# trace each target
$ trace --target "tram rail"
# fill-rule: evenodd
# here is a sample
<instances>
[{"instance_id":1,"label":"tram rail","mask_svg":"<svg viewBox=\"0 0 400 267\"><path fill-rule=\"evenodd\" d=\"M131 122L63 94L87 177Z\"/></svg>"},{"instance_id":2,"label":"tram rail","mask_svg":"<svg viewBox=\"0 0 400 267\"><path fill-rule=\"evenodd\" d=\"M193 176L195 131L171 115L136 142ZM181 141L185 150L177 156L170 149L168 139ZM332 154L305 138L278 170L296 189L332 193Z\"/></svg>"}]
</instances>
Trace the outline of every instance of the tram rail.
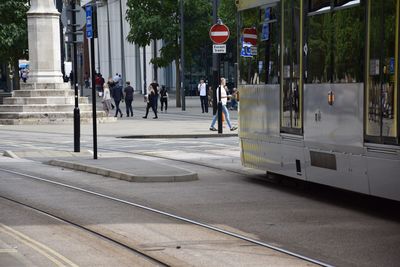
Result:
<instances>
[{"instance_id":1,"label":"tram rail","mask_svg":"<svg viewBox=\"0 0 400 267\"><path fill-rule=\"evenodd\" d=\"M267 248L320 266L333 266L324 262L304 256L294 252L289 251L261 241L257 240L229 231L201 222L177 215L136 203L89 190L79 187L51 180L41 177L4 168L0 168L0 171L40 182L51 184L53 185L70 189L105 199L122 204L141 209L153 213L190 224L190 225L194 225L225 235L259 246ZM158 259L152 257L132 247L122 243L112 238L83 226L51 213L16 200L7 197L1 196L3 198L28 207L58 219L92 233L108 240L143 256L162 266L169 266Z\"/></svg>"}]
</instances>

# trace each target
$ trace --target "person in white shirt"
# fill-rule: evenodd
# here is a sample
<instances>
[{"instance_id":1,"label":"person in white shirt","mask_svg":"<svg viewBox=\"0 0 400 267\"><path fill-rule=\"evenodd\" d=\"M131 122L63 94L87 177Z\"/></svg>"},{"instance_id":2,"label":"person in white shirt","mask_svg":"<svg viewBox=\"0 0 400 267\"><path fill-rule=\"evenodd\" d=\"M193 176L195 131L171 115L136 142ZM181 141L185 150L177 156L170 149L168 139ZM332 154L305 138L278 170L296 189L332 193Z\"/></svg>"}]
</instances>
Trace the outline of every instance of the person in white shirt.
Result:
<instances>
[{"instance_id":1,"label":"person in white shirt","mask_svg":"<svg viewBox=\"0 0 400 267\"><path fill-rule=\"evenodd\" d=\"M104 92L103 94L103 98L102 103L103 101L103 109L106 113L107 116L109 116L109 114L112 108L111 103L111 95L109 87L107 83L104 83L103 88Z\"/></svg>"},{"instance_id":2,"label":"person in white shirt","mask_svg":"<svg viewBox=\"0 0 400 267\"><path fill-rule=\"evenodd\" d=\"M203 79L201 79L199 84L198 85L198 90L200 97L202 112L203 114L204 112L208 113L208 100L207 93L206 84L205 84Z\"/></svg>"},{"instance_id":3,"label":"person in white shirt","mask_svg":"<svg viewBox=\"0 0 400 267\"><path fill-rule=\"evenodd\" d=\"M236 126L232 126L230 120L229 112L226 106L227 102L227 97L228 99L227 93L227 89L226 82L225 78L221 78L221 83L219 87L218 87L216 91L217 100L219 103L219 91L221 91L222 113L223 112L224 113L226 121L231 131L233 131L237 129L237 127ZM213 117L212 122L210 128L211 131L217 131L217 130L214 126L216 122L218 114L217 112Z\"/></svg>"}]
</instances>

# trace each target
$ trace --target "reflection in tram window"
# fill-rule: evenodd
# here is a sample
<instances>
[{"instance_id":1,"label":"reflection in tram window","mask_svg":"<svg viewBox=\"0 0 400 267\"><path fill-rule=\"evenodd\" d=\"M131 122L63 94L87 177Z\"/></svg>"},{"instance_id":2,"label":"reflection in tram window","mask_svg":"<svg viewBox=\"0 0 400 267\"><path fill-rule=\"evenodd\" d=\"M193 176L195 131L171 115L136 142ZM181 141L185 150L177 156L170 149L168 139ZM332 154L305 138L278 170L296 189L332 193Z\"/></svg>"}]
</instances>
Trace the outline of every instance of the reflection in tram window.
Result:
<instances>
[{"instance_id":1,"label":"reflection in tram window","mask_svg":"<svg viewBox=\"0 0 400 267\"><path fill-rule=\"evenodd\" d=\"M332 52L331 41L332 37L331 22L331 17L329 13L312 16L308 18L308 35L307 44L308 48L307 69L306 83L327 83L331 82L332 70L331 65L331 56Z\"/></svg>"},{"instance_id":2,"label":"reflection in tram window","mask_svg":"<svg viewBox=\"0 0 400 267\"><path fill-rule=\"evenodd\" d=\"M364 12L364 7L360 5L357 5L350 8L338 10L332 13L334 26L333 51L334 60L333 65L333 83L358 83L363 82L364 72L364 45L365 39Z\"/></svg>"},{"instance_id":3,"label":"reflection in tram window","mask_svg":"<svg viewBox=\"0 0 400 267\"><path fill-rule=\"evenodd\" d=\"M282 102L281 106L282 110L281 125L284 132L298 133L298 130L302 128L301 118L300 95L300 54L300 0L288 1L284 1L283 38L283 46L282 50L283 64L282 89L281 98L282 96Z\"/></svg>"},{"instance_id":4,"label":"reflection in tram window","mask_svg":"<svg viewBox=\"0 0 400 267\"><path fill-rule=\"evenodd\" d=\"M363 82L364 42L365 38L364 33L364 6L360 5L352 5L344 9L334 9L328 13L310 13L308 20L308 33L307 44L308 50L306 83L356 83ZM342 6L352 2L354 3L358 1L335 1L335 4Z\"/></svg>"},{"instance_id":5,"label":"reflection in tram window","mask_svg":"<svg viewBox=\"0 0 400 267\"><path fill-rule=\"evenodd\" d=\"M370 39L368 73L366 119L366 132L367 136L372 137L375 142L391 142L389 138L394 138L398 136L395 121L397 120L396 107L397 103L396 98L396 75L395 70L396 30L396 0L370 1L370 19L369 33Z\"/></svg>"},{"instance_id":6,"label":"reflection in tram window","mask_svg":"<svg viewBox=\"0 0 400 267\"><path fill-rule=\"evenodd\" d=\"M279 21L279 5L275 3L276 4L261 8L246 10L241 14L240 24L242 31L242 35L241 54L239 64L239 84L279 84L279 46L280 38L279 34L280 30ZM255 27L257 30L257 46L247 47L250 44L243 44L243 29Z\"/></svg>"}]
</instances>

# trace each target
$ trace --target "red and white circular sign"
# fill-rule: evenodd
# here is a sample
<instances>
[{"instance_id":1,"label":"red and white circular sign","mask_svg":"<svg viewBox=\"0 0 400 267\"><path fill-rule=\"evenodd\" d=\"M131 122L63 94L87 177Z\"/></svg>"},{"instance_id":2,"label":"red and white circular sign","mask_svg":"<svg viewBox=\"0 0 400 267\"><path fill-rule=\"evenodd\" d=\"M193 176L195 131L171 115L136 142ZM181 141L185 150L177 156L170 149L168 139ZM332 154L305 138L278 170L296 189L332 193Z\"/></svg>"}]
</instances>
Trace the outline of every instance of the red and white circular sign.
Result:
<instances>
[{"instance_id":1,"label":"red and white circular sign","mask_svg":"<svg viewBox=\"0 0 400 267\"><path fill-rule=\"evenodd\" d=\"M249 43L253 46L256 46L257 44L257 32L256 28L244 28L243 31L243 39L245 43Z\"/></svg>"},{"instance_id":2,"label":"red and white circular sign","mask_svg":"<svg viewBox=\"0 0 400 267\"><path fill-rule=\"evenodd\" d=\"M226 42L229 38L230 34L229 28L226 25L222 24L215 24L210 28L209 35L214 44L222 44Z\"/></svg>"}]
</instances>

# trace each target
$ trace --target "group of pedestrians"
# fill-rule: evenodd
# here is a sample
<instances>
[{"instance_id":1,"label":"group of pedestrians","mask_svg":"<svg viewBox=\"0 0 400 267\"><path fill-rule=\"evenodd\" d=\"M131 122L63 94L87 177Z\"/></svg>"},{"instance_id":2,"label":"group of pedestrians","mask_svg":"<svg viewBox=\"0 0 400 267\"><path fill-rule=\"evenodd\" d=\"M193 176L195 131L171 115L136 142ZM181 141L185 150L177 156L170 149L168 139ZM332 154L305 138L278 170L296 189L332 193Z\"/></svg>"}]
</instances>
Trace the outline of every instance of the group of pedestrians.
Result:
<instances>
[{"instance_id":1,"label":"group of pedestrians","mask_svg":"<svg viewBox=\"0 0 400 267\"><path fill-rule=\"evenodd\" d=\"M118 78L109 78L108 82L103 84L102 97L103 109L106 113L108 117L111 111L114 107L116 110L114 117L118 116L123 117L123 114L120 108L120 103L125 101L126 109L126 117L133 117L133 109L132 104L134 97L134 88L131 86L129 81L126 82L126 86L123 90L119 77L120 79L121 77L117 75ZM114 98L115 108L111 101L111 98Z\"/></svg>"},{"instance_id":2,"label":"group of pedestrians","mask_svg":"<svg viewBox=\"0 0 400 267\"><path fill-rule=\"evenodd\" d=\"M160 99L161 107L161 111L163 111L165 107L165 112L167 112L168 106L168 94L167 90L165 86L162 86L161 90L160 91L159 85L155 79L149 86L147 89L147 95L145 95L145 102L147 103L146 108L146 113L144 117L142 118L147 119L150 108L151 108L154 114L154 115L153 119L158 119L158 99Z\"/></svg>"},{"instance_id":3,"label":"group of pedestrians","mask_svg":"<svg viewBox=\"0 0 400 267\"><path fill-rule=\"evenodd\" d=\"M126 87L122 88L122 79L121 75L117 73L113 78L110 77L107 83L103 83L103 87L100 91L102 96L103 108L107 115L107 117L114 108L110 98L114 98L115 108L115 117L123 117L123 114L120 108L120 103L125 101L126 109L126 117L133 117L133 109L132 105L134 97L134 88L131 86L129 81L126 82ZM143 97L146 104L146 110L145 115L141 118L147 119L150 110L151 108L154 114L153 119L158 119L158 99L160 99L161 107L161 111L165 110L167 113L168 105L168 93L164 85L161 89L159 85L155 79L147 88L147 94ZM217 101L222 103L222 112L229 127L230 131L234 131L238 128L231 124L229 111L227 107L228 98L234 98L238 97L238 93L235 89L232 95L228 95L228 90L225 78L220 78L220 84L216 91ZM208 99L207 86L203 79L201 79L198 88L201 103L202 113L208 113ZM217 131L215 124L217 120L217 113L213 115L210 127L210 131ZM96 88L97 86L97 79L96 81ZM234 93L236 97L232 96Z\"/></svg>"},{"instance_id":4,"label":"group of pedestrians","mask_svg":"<svg viewBox=\"0 0 400 267\"><path fill-rule=\"evenodd\" d=\"M102 96L103 109L108 116L115 107L115 113L114 117L123 117L123 113L120 107L120 103L125 101L126 111L126 117L133 117L133 108L132 106L134 98L134 89L128 80L124 89L122 86L122 79L121 75L117 73L114 77L108 79L107 83L103 83L103 86L102 90L98 90L99 92L99 96ZM158 119L158 99L160 98L161 107L161 111L165 110L167 113L168 105L168 94L164 85L160 91L159 84L154 80L149 86L147 90L147 94L145 95L146 109L146 114L142 118L147 118L150 108L154 111L154 115L153 119ZM115 106L111 103L113 98Z\"/></svg>"}]
</instances>

